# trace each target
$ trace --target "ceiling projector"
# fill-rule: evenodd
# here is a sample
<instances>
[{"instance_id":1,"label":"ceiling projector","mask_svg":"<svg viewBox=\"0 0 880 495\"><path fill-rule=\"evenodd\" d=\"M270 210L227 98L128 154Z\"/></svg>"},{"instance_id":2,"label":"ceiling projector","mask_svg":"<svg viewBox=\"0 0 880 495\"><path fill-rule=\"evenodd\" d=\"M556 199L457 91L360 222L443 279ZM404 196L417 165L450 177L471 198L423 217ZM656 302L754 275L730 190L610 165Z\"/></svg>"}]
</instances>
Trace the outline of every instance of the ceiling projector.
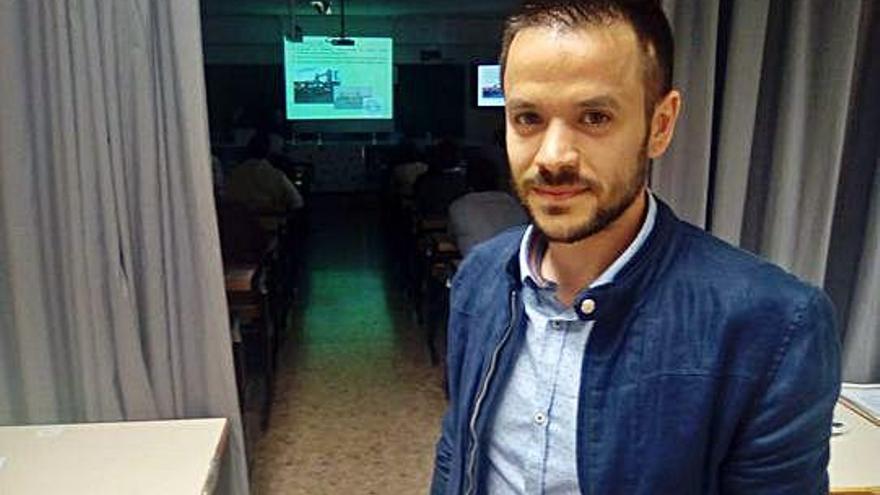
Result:
<instances>
[{"instance_id":1,"label":"ceiling projector","mask_svg":"<svg viewBox=\"0 0 880 495\"><path fill-rule=\"evenodd\" d=\"M310 4L316 11L320 15L332 15L332 0L311 0Z\"/></svg>"}]
</instances>

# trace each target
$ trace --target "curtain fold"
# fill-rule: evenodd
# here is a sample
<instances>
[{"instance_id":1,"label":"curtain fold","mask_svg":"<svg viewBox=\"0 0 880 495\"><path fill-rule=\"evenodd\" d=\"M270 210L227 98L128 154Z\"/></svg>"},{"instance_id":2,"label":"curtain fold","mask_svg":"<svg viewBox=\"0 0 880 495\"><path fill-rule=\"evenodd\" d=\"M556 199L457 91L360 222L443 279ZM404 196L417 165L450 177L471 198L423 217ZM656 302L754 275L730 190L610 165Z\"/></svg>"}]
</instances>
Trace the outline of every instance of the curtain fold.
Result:
<instances>
[{"instance_id":1,"label":"curtain fold","mask_svg":"<svg viewBox=\"0 0 880 495\"><path fill-rule=\"evenodd\" d=\"M223 492L247 494L247 479L212 189L198 7L197 0L42 1L3 0L0 7L0 207L0 424L130 420L220 416L230 418L231 432Z\"/></svg>"},{"instance_id":2,"label":"curtain fold","mask_svg":"<svg viewBox=\"0 0 880 495\"><path fill-rule=\"evenodd\" d=\"M781 66L765 66L763 74L780 73L773 82L781 86L774 92L779 99L758 103L764 111L759 116L772 123L774 139L768 146L768 160L753 162L752 167L769 168L768 181L750 183L753 196L763 196L762 220L757 215L744 220L758 226L754 238L740 240L743 245L763 254L815 284L822 285L829 251L831 227L849 111L861 8L859 2L829 2L815 0L804 2L778 2L771 8L770 29L786 34L778 44L770 44L767 49L780 49Z\"/></svg>"},{"instance_id":3,"label":"curtain fold","mask_svg":"<svg viewBox=\"0 0 880 495\"><path fill-rule=\"evenodd\" d=\"M712 137L712 112L715 96L716 46L718 42L719 0L709 0L697 2L686 0L664 0L663 5L674 31L676 46L674 61L675 87L681 91L683 96L683 107L676 133L680 137L673 140L665 155L654 162L651 174L651 187L662 192L663 196L681 218L701 227L705 226L705 214L709 191L710 153Z\"/></svg>"},{"instance_id":4,"label":"curtain fold","mask_svg":"<svg viewBox=\"0 0 880 495\"><path fill-rule=\"evenodd\" d=\"M848 316L848 330L844 337L844 375L847 380L858 382L880 382L880 296L880 221L880 167L880 154L875 164L873 187L874 192L869 212L862 256L858 263L859 272L855 280L855 286Z\"/></svg>"},{"instance_id":5,"label":"curtain fold","mask_svg":"<svg viewBox=\"0 0 880 495\"><path fill-rule=\"evenodd\" d=\"M727 112L720 121L717 148L715 187L711 193L714 197L714 208L710 210L712 230L714 234L737 246L740 242L745 211L746 196L755 132L757 127L758 99L764 56L764 47L767 31L769 4L766 0L734 1L730 19L730 32L725 87L720 108L736 110Z\"/></svg>"},{"instance_id":6,"label":"curtain fold","mask_svg":"<svg viewBox=\"0 0 880 495\"><path fill-rule=\"evenodd\" d=\"M652 188L674 205L683 218L706 228L722 238L773 261L815 285L823 286L836 304L844 342L845 380L880 381L880 312L877 307L878 276L877 203L880 190L876 184L877 143L880 139L880 78L874 58L880 47L877 24L877 3L870 0L831 3L821 0L749 0L694 2L667 0L663 2L672 23L676 41L675 80L684 93L683 115L670 151L652 170Z\"/></svg>"},{"instance_id":7,"label":"curtain fold","mask_svg":"<svg viewBox=\"0 0 880 495\"><path fill-rule=\"evenodd\" d=\"M880 48L880 6L875 2L865 5L859 31L862 39L857 58L859 76L851 105L853 112L843 162L847 165L842 176L835 215L832 250L835 255L831 258L825 284L834 300L838 302L844 327L844 376L849 380L859 382L880 382L880 270L880 60L875 55Z\"/></svg>"}]
</instances>

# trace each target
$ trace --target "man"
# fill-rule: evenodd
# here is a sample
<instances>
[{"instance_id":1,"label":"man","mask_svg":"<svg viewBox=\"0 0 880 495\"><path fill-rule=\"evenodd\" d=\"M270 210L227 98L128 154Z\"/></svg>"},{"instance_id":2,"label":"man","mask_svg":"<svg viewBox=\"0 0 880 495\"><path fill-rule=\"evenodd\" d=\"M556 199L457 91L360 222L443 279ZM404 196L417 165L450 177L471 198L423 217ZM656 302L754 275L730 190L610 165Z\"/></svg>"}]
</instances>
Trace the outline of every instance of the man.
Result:
<instances>
[{"instance_id":1,"label":"man","mask_svg":"<svg viewBox=\"0 0 880 495\"><path fill-rule=\"evenodd\" d=\"M670 144L681 104L681 95L671 87L673 46L670 27L656 0L546 1L529 5L508 21L503 41L502 66L506 103L507 149L516 191L533 218L530 228L506 232L472 251L453 281L448 341L449 405L438 446L432 494L588 493L593 494L816 494L828 492L827 468L832 410L839 391L839 344L828 299L819 291L770 264L722 242L676 218L669 208L647 190L649 160L660 156Z\"/></svg>"},{"instance_id":2,"label":"man","mask_svg":"<svg viewBox=\"0 0 880 495\"><path fill-rule=\"evenodd\" d=\"M242 204L261 216L260 224L268 232L273 232L285 221L280 214L289 213L304 206L303 197L282 171L274 167L268 160L271 149L270 137L267 133L259 132L250 139L247 148L248 159L234 169L226 181L226 199L231 202Z\"/></svg>"},{"instance_id":3,"label":"man","mask_svg":"<svg viewBox=\"0 0 880 495\"><path fill-rule=\"evenodd\" d=\"M468 161L466 174L471 191L452 202L448 210L449 222L448 227L449 233L462 255L466 256L474 246L489 239L508 228L527 223L528 218L521 204L509 193L499 190L498 176L495 163L485 158L476 157Z\"/></svg>"}]
</instances>

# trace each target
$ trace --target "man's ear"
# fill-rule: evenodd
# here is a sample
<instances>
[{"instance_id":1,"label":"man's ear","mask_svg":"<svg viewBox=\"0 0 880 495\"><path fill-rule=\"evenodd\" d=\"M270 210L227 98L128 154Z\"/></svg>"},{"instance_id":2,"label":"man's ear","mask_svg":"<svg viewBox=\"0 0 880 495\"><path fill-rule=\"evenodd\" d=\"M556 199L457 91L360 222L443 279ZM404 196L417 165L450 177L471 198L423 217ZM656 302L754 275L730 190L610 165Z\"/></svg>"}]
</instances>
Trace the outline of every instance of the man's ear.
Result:
<instances>
[{"instance_id":1,"label":"man's ear","mask_svg":"<svg viewBox=\"0 0 880 495\"><path fill-rule=\"evenodd\" d=\"M649 136L647 150L648 157L652 159L657 158L665 152L669 145L673 136L676 123L681 110L682 100L681 95L678 91L673 89L668 93L656 104L651 121L649 132Z\"/></svg>"}]
</instances>

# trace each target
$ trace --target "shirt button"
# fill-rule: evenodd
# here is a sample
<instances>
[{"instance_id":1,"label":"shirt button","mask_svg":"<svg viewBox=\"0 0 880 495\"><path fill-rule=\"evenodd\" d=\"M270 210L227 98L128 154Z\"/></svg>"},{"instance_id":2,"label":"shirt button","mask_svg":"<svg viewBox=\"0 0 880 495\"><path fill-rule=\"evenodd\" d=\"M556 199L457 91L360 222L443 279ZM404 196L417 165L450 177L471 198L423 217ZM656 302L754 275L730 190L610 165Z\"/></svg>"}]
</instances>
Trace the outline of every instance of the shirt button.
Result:
<instances>
[{"instance_id":1,"label":"shirt button","mask_svg":"<svg viewBox=\"0 0 880 495\"><path fill-rule=\"evenodd\" d=\"M590 315L595 311L596 305L595 301L591 298L587 298L582 301L580 307L581 311L586 315Z\"/></svg>"},{"instance_id":2,"label":"shirt button","mask_svg":"<svg viewBox=\"0 0 880 495\"><path fill-rule=\"evenodd\" d=\"M537 412L534 416L534 420L536 424L541 426L545 425L547 421L547 417L546 416L543 412Z\"/></svg>"}]
</instances>

